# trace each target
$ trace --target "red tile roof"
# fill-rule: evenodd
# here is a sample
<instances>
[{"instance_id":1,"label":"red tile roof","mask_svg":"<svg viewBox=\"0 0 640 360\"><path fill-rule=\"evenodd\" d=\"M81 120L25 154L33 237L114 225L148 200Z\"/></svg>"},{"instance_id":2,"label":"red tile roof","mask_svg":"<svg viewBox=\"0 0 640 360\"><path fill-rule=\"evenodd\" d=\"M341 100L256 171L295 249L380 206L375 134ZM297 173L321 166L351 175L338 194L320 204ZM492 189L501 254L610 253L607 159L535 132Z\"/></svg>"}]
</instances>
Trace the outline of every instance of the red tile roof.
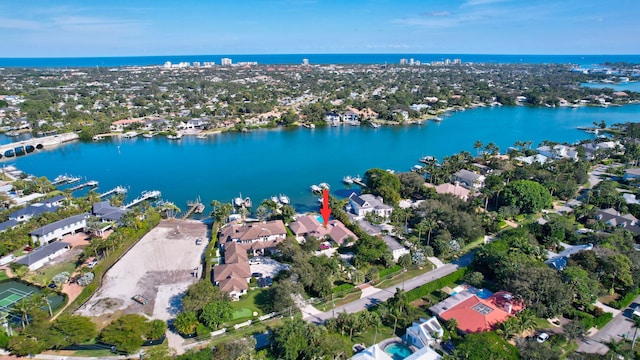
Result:
<instances>
[{"instance_id":1,"label":"red tile roof","mask_svg":"<svg viewBox=\"0 0 640 360\"><path fill-rule=\"evenodd\" d=\"M482 299L474 295L450 308L439 315L444 320L456 319L458 323L458 329L466 333L489 331L499 324L505 321L510 317L524 309L524 305L522 301L513 297L510 293L502 291L494 294L490 297L486 299ZM509 312L509 306L511 311Z\"/></svg>"}]
</instances>

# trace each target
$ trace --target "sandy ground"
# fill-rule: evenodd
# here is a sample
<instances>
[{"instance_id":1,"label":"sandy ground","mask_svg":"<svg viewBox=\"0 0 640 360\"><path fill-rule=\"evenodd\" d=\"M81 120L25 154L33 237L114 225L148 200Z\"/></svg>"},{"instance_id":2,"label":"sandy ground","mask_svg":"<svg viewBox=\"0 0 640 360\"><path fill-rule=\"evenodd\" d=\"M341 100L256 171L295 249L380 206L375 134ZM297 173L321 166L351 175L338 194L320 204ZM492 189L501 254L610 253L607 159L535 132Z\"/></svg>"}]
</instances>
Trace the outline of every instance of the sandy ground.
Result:
<instances>
[{"instance_id":1,"label":"sandy ground","mask_svg":"<svg viewBox=\"0 0 640 360\"><path fill-rule=\"evenodd\" d=\"M195 245L196 238L208 239L207 226L199 221L189 220L172 220L162 222L144 237L106 273L102 286L86 304L78 310L79 314L97 317L116 313L144 313L151 317L166 320L174 316L178 309L181 295L189 285L199 280L193 274L193 270L200 267L201 259L206 243ZM138 294L147 299L146 305L142 305L131 299Z\"/></svg>"}]
</instances>

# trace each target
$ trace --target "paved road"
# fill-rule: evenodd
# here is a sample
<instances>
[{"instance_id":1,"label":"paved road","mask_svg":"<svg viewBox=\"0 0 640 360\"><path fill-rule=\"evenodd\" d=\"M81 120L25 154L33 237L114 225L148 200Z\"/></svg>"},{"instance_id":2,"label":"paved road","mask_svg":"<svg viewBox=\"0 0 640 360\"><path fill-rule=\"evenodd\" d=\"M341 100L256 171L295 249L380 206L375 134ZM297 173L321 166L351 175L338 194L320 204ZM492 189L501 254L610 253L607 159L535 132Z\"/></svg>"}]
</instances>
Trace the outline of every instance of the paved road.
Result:
<instances>
[{"instance_id":1,"label":"paved road","mask_svg":"<svg viewBox=\"0 0 640 360\"><path fill-rule=\"evenodd\" d=\"M338 315L342 312L352 313L360 311L383 302L392 297L395 293L397 288L402 288L403 284L402 283L386 288L360 299L338 307L333 310L317 314L310 314L304 317L307 321L318 323L322 323L328 319ZM454 262L417 276L404 281L404 291L408 291L418 287L424 284L445 276L452 273L461 267L469 265L473 259L473 254L468 254Z\"/></svg>"},{"instance_id":2,"label":"paved road","mask_svg":"<svg viewBox=\"0 0 640 360\"><path fill-rule=\"evenodd\" d=\"M631 319L631 315L633 311L630 306L622 311L616 316L604 327L596 333L582 341L579 341L579 345L577 351L582 352L605 354L610 349L604 344L612 340L618 342L625 338L632 339L634 334L635 329L633 327L634 323ZM634 301L631 306L634 306L640 303L640 295Z\"/></svg>"}]
</instances>

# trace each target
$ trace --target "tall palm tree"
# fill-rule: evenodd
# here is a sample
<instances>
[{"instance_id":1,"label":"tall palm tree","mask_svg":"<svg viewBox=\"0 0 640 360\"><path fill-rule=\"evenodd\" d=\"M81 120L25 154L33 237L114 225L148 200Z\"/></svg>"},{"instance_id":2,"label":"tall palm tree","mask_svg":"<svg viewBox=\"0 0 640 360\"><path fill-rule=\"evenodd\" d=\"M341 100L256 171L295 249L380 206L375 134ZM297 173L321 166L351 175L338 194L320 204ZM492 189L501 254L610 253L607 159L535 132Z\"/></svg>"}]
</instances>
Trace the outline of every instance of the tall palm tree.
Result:
<instances>
[{"instance_id":1,"label":"tall palm tree","mask_svg":"<svg viewBox=\"0 0 640 360\"><path fill-rule=\"evenodd\" d=\"M47 305L48 310L50 317L53 317L53 314L50 299L51 296L55 293L47 287L44 287L38 295L40 301Z\"/></svg>"},{"instance_id":2,"label":"tall palm tree","mask_svg":"<svg viewBox=\"0 0 640 360\"><path fill-rule=\"evenodd\" d=\"M473 146L475 150L476 148L477 156L481 155L480 154L480 149L482 149L484 145L480 140L477 140Z\"/></svg>"},{"instance_id":3,"label":"tall palm tree","mask_svg":"<svg viewBox=\"0 0 640 360\"><path fill-rule=\"evenodd\" d=\"M22 327L25 328L29 323L29 314L33 308L33 303L31 299L26 297L13 304L13 306L10 312L15 315L20 316Z\"/></svg>"}]
</instances>

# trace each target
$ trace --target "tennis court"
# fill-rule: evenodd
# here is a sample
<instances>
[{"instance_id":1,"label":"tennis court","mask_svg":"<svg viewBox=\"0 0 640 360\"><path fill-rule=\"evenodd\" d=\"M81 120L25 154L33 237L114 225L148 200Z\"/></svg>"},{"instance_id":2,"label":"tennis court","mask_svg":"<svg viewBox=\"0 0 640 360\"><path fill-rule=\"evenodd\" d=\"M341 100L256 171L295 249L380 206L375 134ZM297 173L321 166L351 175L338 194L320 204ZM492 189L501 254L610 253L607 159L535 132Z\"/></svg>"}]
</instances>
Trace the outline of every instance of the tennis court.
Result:
<instances>
[{"instance_id":1,"label":"tennis court","mask_svg":"<svg viewBox=\"0 0 640 360\"><path fill-rule=\"evenodd\" d=\"M10 287L0 291L0 312L5 312L9 311L14 304L24 298L29 296L35 292L33 291L26 291L18 288ZM15 284L14 282L10 284Z\"/></svg>"}]
</instances>

